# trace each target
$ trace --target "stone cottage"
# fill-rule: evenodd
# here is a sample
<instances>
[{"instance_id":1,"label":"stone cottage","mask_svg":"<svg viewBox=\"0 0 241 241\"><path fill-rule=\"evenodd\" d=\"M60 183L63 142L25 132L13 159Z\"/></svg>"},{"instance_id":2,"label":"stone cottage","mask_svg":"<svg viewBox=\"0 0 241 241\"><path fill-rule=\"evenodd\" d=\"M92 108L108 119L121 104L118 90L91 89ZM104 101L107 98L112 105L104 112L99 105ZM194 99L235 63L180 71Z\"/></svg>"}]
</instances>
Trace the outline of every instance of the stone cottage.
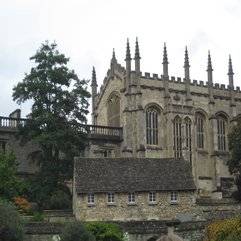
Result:
<instances>
[{"instance_id":1,"label":"stone cottage","mask_svg":"<svg viewBox=\"0 0 241 241\"><path fill-rule=\"evenodd\" d=\"M73 200L73 205L74 213L77 219L84 221L104 220L105 221L127 221L134 220L138 221L151 220L165 220L174 219L181 215L190 215L195 213L196 201L196 190L190 166L188 162L181 159L169 158L171 159L149 158L77 158L75 162Z\"/></svg>"}]
</instances>

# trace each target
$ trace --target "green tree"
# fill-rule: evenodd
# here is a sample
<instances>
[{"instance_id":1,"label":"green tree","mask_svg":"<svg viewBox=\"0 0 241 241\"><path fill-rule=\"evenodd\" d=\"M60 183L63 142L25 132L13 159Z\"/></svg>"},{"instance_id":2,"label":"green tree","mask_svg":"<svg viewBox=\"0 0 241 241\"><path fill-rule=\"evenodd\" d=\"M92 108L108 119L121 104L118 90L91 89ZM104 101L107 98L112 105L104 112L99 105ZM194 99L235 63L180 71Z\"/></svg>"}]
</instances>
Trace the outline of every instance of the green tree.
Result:
<instances>
[{"instance_id":1,"label":"green tree","mask_svg":"<svg viewBox=\"0 0 241 241\"><path fill-rule=\"evenodd\" d=\"M234 126L232 130L228 136L230 154L230 158L227 163L229 170L231 174L235 174L236 178L235 179L235 183L237 187L237 190L233 193L233 197L238 200L241 200L241 174L240 176L241 170L241 121L239 121L236 126Z\"/></svg>"},{"instance_id":2,"label":"green tree","mask_svg":"<svg viewBox=\"0 0 241 241\"><path fill-rule=\"evenodd\" d=\"M88 229L86 229L82 223L78 221L71 223L67 223L64 228L60 236L61 241L95 241L95 238Z\"/></svg>"},{"instance_id":3,"label":"green tree","mask_svg":"<svg viewBox=\"0 0 241 241\"><path fill-rule=\"evenodd\" d=\"M241 173L241 121L239 121L236 126L234 126L231 132L228 136L229 144L230 158L227 164L229 168L230 173L232 174Z\"/></svg>"},{"instance_id":4,"label":"green tree","mask_svg":"<svg viewBox=\"0 0 241 241\"><path fill-rule=\"evenodd\" d=\"M12 204L0 199L0 239L6 241L24 241L25 229L24 223L17 210L15 206Z\"/></svg>"},{"instance_id":5,"label":"green tree","mask_svg":"<svg viewBox=\"0 0 241 241\"><path fill-rule=\"evenodd\" d=\"M123 233L122 231L117 224L104 222L86 222L85 225L90 232L95 236L96 240L97 241L123 241Z\"/></svg>"},{"instance_id":6,"label":"green tree","mask_svg":"<svg viewBox=\"0 0 241 241\"><path fill-rule=\"evenodd\" d=\"M50 44L46 41L35 54L29 59L34 61L36 66L31 69L30 73L25 75L24 79L13 88L13 100L19 104L29 100L32 101L31 113L27 115L27 120L25 126L19 126L19 135L20 139L23 144L30 141L39 145L39 150L35 151L30 154L30 158L40 164L42 175L46 174L44 179L47 179L47 183L52 185L52 189L47 190L50 192L72 177L74 156L78 155L85 145L86 133L84 125L87 121L86 116L88 113L88 99L91 95L87 90L87 80L80 80L73 70L70 70L66 67L69 60L64 54L60 54L55 43Z\"/></svg>"},{"instance_id":7,"label":"green tree","mask_svg":"<svg viewBox=\"0 0 241 241\"><path fill-rule=\"evenodd\" d=\"M18 179L16 175L17 169L17 164L15 160L15 156L13 152L5 153L0 149L0 197L7 200L12 201L13 199L16 195L20 195L24 186L22 182Z\"/></svg>"}]
</instances>

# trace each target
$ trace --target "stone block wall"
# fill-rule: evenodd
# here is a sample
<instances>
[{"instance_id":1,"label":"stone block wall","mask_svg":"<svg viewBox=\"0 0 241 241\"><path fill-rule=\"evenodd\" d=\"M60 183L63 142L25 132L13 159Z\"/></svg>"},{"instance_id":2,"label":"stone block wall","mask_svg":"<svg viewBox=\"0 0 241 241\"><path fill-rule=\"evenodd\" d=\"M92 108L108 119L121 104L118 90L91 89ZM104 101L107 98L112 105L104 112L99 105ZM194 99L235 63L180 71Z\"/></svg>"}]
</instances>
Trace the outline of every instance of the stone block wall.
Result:
<instances>
[{"instance_id":1,"label":"stone block wall","mask_svg":"<svg viewBox=\"0 0 241 241\"><path fill-rule=\"evenodd\" d=\"M169 192L157 192L157 202L153 204L149 202L149 192L136 192L136 202L133 204L128 203L128 193L115 193L115 204L108 204L107 199L108 193L95 193L95 201L93 205L88 205L87 200L87 194L75 195L73 201L75 208L74 212L77 219L84 221L89 221L98 220L107 221L111 220L112 221L119 220L123 221L130 220L156 220L175 219L178 215L195 213L196 206L195 201L195 195L194 192L178 192L178 201L172 203L170 199L171 193Z\"/></svg>"}]
</instances>

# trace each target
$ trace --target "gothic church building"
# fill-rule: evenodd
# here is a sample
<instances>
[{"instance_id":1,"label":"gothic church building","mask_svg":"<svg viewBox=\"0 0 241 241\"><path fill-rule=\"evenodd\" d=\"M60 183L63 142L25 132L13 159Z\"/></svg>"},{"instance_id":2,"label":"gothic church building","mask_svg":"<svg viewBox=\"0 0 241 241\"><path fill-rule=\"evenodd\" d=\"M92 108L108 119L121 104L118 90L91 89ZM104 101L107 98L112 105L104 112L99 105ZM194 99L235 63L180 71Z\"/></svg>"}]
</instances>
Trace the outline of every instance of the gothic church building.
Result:
<instances>
[{"instance_id":1,"label":"gothic church building","mask_svg":"<svg viewBox=\"0 0 241 241\"><path fill-rule=\"evenodd\" d=\"M95 69L93 68L91 85L92 91L92 132L98 136L102 126L110 126L106 131L111 135L119 138L106 139L96 138L90 139L84 155L90 158L110 157L119 158L182 158L190 165L195 184L198 190L199 195L203 197L212 197L214 191L223 189L231 179L226 163L229 157L227 136L233 126L237 121L241 113L241 93L239 87L235 88L233 81L233 73L231 57L229 58L228 71L228 86L213 83L213 73L211 56L208 52L207 73L207 82L190 80L190 68L188 52L186 47L184 58L184 78L171 77L168 70L168 57L166 45L164 45L163 58L163 74L141 73L141 61L138 40L136 40L134 57L131 53L129 41L127 41L125 67L121 66L117 61L114 50L109 70L98 92Z\"/></svg>"}]
</instances>

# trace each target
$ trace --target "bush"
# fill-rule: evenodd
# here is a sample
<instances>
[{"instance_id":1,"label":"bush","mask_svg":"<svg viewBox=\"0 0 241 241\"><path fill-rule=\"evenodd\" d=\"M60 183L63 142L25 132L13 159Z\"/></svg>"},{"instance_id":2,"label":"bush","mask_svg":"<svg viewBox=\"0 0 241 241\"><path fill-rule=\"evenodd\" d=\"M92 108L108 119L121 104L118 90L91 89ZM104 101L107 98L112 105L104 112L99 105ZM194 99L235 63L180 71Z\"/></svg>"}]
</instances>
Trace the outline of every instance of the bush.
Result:
<instances>
[{"instance_id":1,"label":"bush","mask_svg":"<svg viewBox=\"0 0 241 241\"><path fill-rule=\"evenodd\" d=\"M34 212L32 218L31 216L30 221L35 222L43 222L44 221L44 217L42 213L40 212Z\"/></svg>"},{"instance_id":2,"label":"bush","mask_svg":"<svg viewBox=\"0 0 241 241\"><path fill-rule=\"evenodd\" d=\"M16 206L17 204L18 209L20 213L25 214L29 213L30 209L31 209L31 205L26 198L19 196L17 196L13 199Z\"/></svg>"},{"instance_id":3,"label":"bush","mask_svg":"<svg viewBox=\"0 0 241 241\"><path fill-rule=\"evenodd\" d=\"M18 211L16 208L13 204L6 201L0 199L0 234L1 240L8 241L22 241L24 240L25 228L23 220L20 216Z\"/></svg>"},{"instance_id":4,"label":"bush","mask_svg":"<svg viewBox=\"0 0 241 241\"><path fill-rule=\"evenodd\" d=\"M89 222L85 223L86 228L95 236L96 240L97 241L123 241L123 233L119 227L119 226L113 223L101 222Z\"/></svg>"},{"instance_id":5,"label":"bush","mask_svg":"<svg viewBox=\"0 0 241 241\"><path fill-rule=\"evenodd\" d=\"M206 229L205 237L205 241L236 241L241 240L241 217L237 217L235 218L230 218L222 220L220 220L209 225Z\"/></svg>"},{"instance_id":6,"label":"bush","mask_svg":"<svg viewBox=\"0 0 241 241\"><path fill-rule=\"evenodd\" d=\"M61 241L95 241L95 238L88 229L85 228L81 222L77 221L72 223L67 223L64 228L60 236Z\"/></svg>"},{"instance_id":7,"label":"bush","mask_svg":"<svg viewBox=\"0 0 241 241\"><path fill-rule=\"evenodd\" d=\"M15 196L20 195L27 191L27 185L22 181L18 179L16 174L17 172L17 162L16 162L14 153L12 151L8 153L4 153L0 147L0 175L1 179L0 184L0 197L9 201L12 201Z\"/></svg>"},{"instance_id":8,"label":"bush","mask_svg":"<svg viewBox=\"0 0 241 241\"><path fill-rule=\"evenodd\" d=\"M53 194L50 198L49 203L51 209L67 209L71 208L71 198L69 194L62 190L59 190L54 193Z\"/></svg>"}]
</instances>

